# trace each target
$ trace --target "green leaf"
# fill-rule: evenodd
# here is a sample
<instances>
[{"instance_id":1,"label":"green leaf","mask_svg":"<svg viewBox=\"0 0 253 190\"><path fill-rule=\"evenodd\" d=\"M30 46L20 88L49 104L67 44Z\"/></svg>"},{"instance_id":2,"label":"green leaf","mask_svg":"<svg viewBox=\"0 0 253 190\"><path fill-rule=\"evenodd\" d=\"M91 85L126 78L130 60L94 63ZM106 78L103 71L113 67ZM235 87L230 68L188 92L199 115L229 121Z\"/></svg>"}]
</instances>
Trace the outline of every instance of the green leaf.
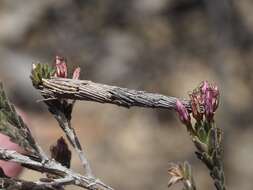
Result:
<instances>
[{"instance_id":1,"label":"green leaf","mask_svg":"<svg viewBox=\"0 0 253 190\"><path fill-rule=\"evenodd\" d=\"M55 73L55 69L50 66L47 64L43 64L37 63L39 64L34 64L31 73L30 77L35 88L39 88L39 87L42 83L42 78L47 79L51 78L54 74Z\"/></svg>"},{"instance_id":2,"label":"green leaf","mask_svg":"<svg viewBox=\"0 0 253 190\"><path fill-rule=\"evenodd\" d=\"M194 126L195 131L197 131L202 127L203 123L201 120L200 122L196 122Z\"/></svg>"},{"instance_id":3,"label":"green leaf","mask_svg":"<svg viewBox=\"0 0 253 190\"><path fill-rule=\"evenodd\" d=\"M34 156L37 152L36 144L35 141L32 136L29 129L22 119L17 113L14 106L10 103L3 89L3 86L0 82L0 133L1 133L8 136L12 142L16 143L27 151L34 154Z\"/></svg>"},{"instance_id":4,"label":"green leaf","mask_svg":"<svg viewBox=\"0 0 253 190\"><path fill-rule=\"evenodd\" d=\"M211 125L206 119L203 123L203 127L207 134L209 132L212 126Z\"/></svg>"},{"instance_id":5,"label":"green leaf","mask_svg":"<svg viewBox=\"0 0 253 190\"><path fill-rule=\"evenodd\" d=\"M198 134L198 138L199 138L201 142L206 143L207 135L207 134L203 127L199 129Z\"/></svg>"},{"instance_id":6,"label":"green leaf","mask_svg":"<svg viewBox=\"0 0 253 190\"><path fill-rule=\"evenodd\" d=\"M211 129L208 135L208 154L211 155L212 155L213 151L216 149L217 145L217 136L216 129Z\"/></svg>"},{"instance_id":7,"label":"green leaf","mask_svg":"<svg viewBox=\"0 0 253 190\"><path fill-rule=\"evenodd\" d=\"M185 161L183 166L184 170L184 177L187 179L189 179L192 175L191 167L188 162Z\"/></svg>"},{"instance_id":8,"label":"green leaf","mask_svg":"<svg viewBox=\"0 0 253 190\"><path fill-rule=\"evenodd\" d=\"M208 149L207 145L199 140L198 137L196 137L192 139L194 144L195 144L196 147L199 152L207 152L208 150Z\"/></svg>"}]
</instances>

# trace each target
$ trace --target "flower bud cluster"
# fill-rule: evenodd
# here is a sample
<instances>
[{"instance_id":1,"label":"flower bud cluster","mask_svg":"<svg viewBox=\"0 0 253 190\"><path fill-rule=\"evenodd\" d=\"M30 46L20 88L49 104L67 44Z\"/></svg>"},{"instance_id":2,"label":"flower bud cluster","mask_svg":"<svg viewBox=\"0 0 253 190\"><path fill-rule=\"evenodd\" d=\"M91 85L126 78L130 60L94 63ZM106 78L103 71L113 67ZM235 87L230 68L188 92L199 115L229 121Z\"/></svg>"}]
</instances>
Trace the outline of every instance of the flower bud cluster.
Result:
<instances>
[{"instance_id":1,"label":"flower bud cluster","mask_svg":"<svg viewBox=\"0 0 253 190\"><path fill-rule=\"evenodd\" d=\"M66 78L68 77L68 70L66 60L66 58L62 57L57 55L55 58L55 61L54 61L56 69L55 76L55 77ZM78 80L80 76L80 67L77 67L74 71L72 77L72 79Z\"/></svg>"},{"instance_id":2,"label":"flower bud cluster","mask_svg":"<svg viewBox=\"0 0 253 190\"><path fill-rule=\"evenodd\" d=\"M200 86L191 93L189 95L191 102L191 113L193 117L197 122L201 122L204 118L204 116L206 120L210 122L213 121L214 115L216 110L217 110L219 103L219 91L217 85L213 85L209 83L207 81L203 81ZM177 100L176 105L176 109L179 115L180 121L186 125L189 125L191 122L190 112L189 112L180 100Z\"/></svg>"}]
</instances>

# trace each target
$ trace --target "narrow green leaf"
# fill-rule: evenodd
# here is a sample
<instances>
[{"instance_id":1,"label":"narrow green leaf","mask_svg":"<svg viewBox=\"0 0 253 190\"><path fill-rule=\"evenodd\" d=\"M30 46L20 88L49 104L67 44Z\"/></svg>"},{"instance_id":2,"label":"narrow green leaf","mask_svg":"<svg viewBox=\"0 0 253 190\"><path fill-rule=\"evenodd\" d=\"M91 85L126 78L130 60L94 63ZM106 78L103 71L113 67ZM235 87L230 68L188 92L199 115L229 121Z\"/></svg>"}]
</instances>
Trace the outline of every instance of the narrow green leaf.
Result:
<instances>
[{"instance_id":1,"label":"narrow green leaf","mask_svg":"<svg viewBox=\"0 0 253 190\"><path fill-rule=\"evenodd\" d=\"M27 151L34 154L34 156L37 152L35 141L32 136L29 129L22 119L17 113L13 104L10 103L3 89L2 85L0 85L0 101L1 99L0 106L0 133L7 135L10 139L13 142L19 145Z\"/></svg>"},{"instance_id":2,"label":"narrow green leaf","mask_svg":"<svg viewBox=\"0 0 253 190\"><path fill-rule=\"evenodd\" d=\"M34 86L37 88L42 84L42 80L43 78L47 79L51 77L52 77L55 72L55 69L50 66L47 64L41 64L39 63L34 65L32 70L31 73L30 77Z\"/></svg>"}]
</instances>

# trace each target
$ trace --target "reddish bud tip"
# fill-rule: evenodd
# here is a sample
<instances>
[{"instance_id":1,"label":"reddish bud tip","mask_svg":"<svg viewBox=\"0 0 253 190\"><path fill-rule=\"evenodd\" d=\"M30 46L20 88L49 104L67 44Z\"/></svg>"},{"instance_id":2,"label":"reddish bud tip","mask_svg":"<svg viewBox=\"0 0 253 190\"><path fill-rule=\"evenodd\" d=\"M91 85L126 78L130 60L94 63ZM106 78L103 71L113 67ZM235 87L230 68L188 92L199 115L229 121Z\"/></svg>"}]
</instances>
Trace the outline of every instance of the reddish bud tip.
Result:
<instances>
[{"instance_id":1,"label":"reddish bud tip","mask_svg":"<svg viewBox=\"0 0 253 190\"><path fill-rule=\"evenodd\" d=\"M63 137L62 137L58 139L56 145L54 145L50 147L51 157L60 163L68 168L70 168L71 156L71 152L68 147L68 146Z\"/></svg>"},{"instance_id":2,"label":"reddish bud tip","mask_svg":"<svg viewBox=\"0 0 253 190\"><path fill-rule=\"evenodd\" d=\"M203 112L202 114L200 106L202 101L200 96L196 93L193 92L192 94L189 94L191 101L192 115L196 120L196 121L200 122L201 121L203 117Z\"/></svg>"},{"instance_id":3,"label":"reddish bud tip","mask_svg":"<svg viewBox=\"0 0 253 190\"><path fill-rule=\"evenodd\" d=\"M214 115L214 113L218 107L219 101L219 91L214 89L215 88L210 88L207 92L206 94L205 107L206 116L208 120L212 120Z\"/></svg>"},{"instance_id":4,"label":"reddish bud tip","mask_svg":"<svg viewBox=\"0 0 253 190\"><path fill-rule=\"evenodd\" d=\"M60 56L56 56L55 59L56 73L55 75L56 77L67 78L67 67L66 60L65 58Z\"/></svg>"},{"instance_id":5,"label":"reddish bud tip","mask_svg":"<svg viewBox=\"0 0 253 190\"><path fill-rule=\"evenodd\" d=\"M72 78L76 80L78 80L80 76L80 71L81 71L80 67L78 67L74 70L73 75L73 77Z\"/></svg>"},{"instance_id":6,"label":"reddish bud tip","mask_svg":"<svg viewBox=\"0 0 253 190\"><path fill-rule=\"evenodd\" d=\"M191 119L187 109L186 108L182 103L181 101L177 100L176 103L176 109L179 115L179 117L182 123L183 123L187 125L189 125L191 121Z\"/></svg>"},{"instance_id":7,"label":"reddish bud tip","mask_svg":"<svg viewBox=\"0 0 253 190\"><path fill-rule=\"evenodd\" d=\"M207 89L209 88L209 84L208 81L203 81L200 87L201 93L205 94Z\"/></svg>"},{"instance_id":8,"label":"reddish bud tip","mask_svg":"<svg viewBox=\"0 0 253 190\"><path fill-rule=\"evenodd\" d=\"M205 116L208 121L209 121L213 120L214 114L217 108L218 108L219 100L219 90L217 86L218 85L213 85L208 83L208 81L204 81L202 85L200 87L201 93L203 100L205 111Z\"/></svg>"}]
</instances>

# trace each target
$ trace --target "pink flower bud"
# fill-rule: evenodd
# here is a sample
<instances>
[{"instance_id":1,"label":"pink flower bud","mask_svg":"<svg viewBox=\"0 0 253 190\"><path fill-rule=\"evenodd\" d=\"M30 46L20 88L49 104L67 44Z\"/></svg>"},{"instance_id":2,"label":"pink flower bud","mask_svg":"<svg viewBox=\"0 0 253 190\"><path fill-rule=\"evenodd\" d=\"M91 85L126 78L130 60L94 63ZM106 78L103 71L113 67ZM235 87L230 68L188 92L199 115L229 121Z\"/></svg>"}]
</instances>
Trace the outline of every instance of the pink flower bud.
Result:
<instances>
[{"instance_id":1,"label":"pink flower bud","mask_svg":"<svg viewBox=\"0 0 253 190\"><path fill-rule=\"evenodd\" d=\"M213 98L211 90L210 89L206 91L205 98L205 115L206 117L209 121L213 119L214 114L213 103L212 105Z\"/></svg>"},{"instance_id":2,"label":"pink flower bud","mask_svg":"<svg viewBox=\"0 0 253 190\"><path fill-rule=\"evenodd\" d=\"M67 78L67 69L66 60L65 58L60 56L56 56L55 59L56 73L55 75L56 77Z\"/></svg>"},{"instance_id":3,"label":"pink flower bud","mask_svg":"<svg viewBox=\"0 0 253 190\"><path fill-rule=\"evenodd\" d=\"M73 75L73 77L72 78L76 80L78 80L80 76L80 69L81 71L80 67L78 67L74 70Z\"/></svg>"},{"instance_id":4,"label":"pink flower bud","mask_svg":"<svg viewBox=\"0 0 253 190\"><path fill-rule=\"evenodd\" d=\"M218 108L219 100L219 91L217 86L215 85L211 85L206 82L207 83L207 87L203 92L202 90L204 101L205 115L207 120L209 121L213 120L214 114L217 108ZM202 88L203 90L203 87Z\"/></svg>"},{"instance_id":5,"label":"pink flower bud","mask_svg":"<svg viewBox=\"0 0 253 190\"><path fill-rule=\"evenodd\" d=\"M218 109L219 101L219 97L220 95L219 90L217 85L214 85L212 88L213 93L213 97L214 97L212 101L213 107L214 107L214 111L216 111L217 107Z\"/></svg>"},{"instance_id":6,"label":"pink flower bud","mask_svg":"<svg viewBox=\"0 0 253 190\"><path fill-rule=\"evenodd\" d=\"M181 101L177 100L176 103L176 109L179 115L179 117L182 123L186 124L184 125L189 125L191 121L191 119L187 109L186 108L182 103Z\"/></svg>"},{"instance_id":7,"label":"pink flower bud","mask_svg":"<svg viewBox=\"0 0 253 190\"><path fill-rule=\"evenodd\" d=\"M209 84L208 81L203 81L200 87L201 93L204 94L205 94L207 89L209 88Z\"/></svg>"},{"instance_id":8,"label":"pink flower bud","mask_svg":"<svg viewBox=\"0 0 253 190\"><path fill-rule=\"evenodd\" d=\"M197 93L199 92L194 92L191 94L189 94L191 101L192 115L196 120L197 121L201 121L203 118L203 112L202 112L200 107L202 100L201 96Z\"/></svg>"}]
</instances>

